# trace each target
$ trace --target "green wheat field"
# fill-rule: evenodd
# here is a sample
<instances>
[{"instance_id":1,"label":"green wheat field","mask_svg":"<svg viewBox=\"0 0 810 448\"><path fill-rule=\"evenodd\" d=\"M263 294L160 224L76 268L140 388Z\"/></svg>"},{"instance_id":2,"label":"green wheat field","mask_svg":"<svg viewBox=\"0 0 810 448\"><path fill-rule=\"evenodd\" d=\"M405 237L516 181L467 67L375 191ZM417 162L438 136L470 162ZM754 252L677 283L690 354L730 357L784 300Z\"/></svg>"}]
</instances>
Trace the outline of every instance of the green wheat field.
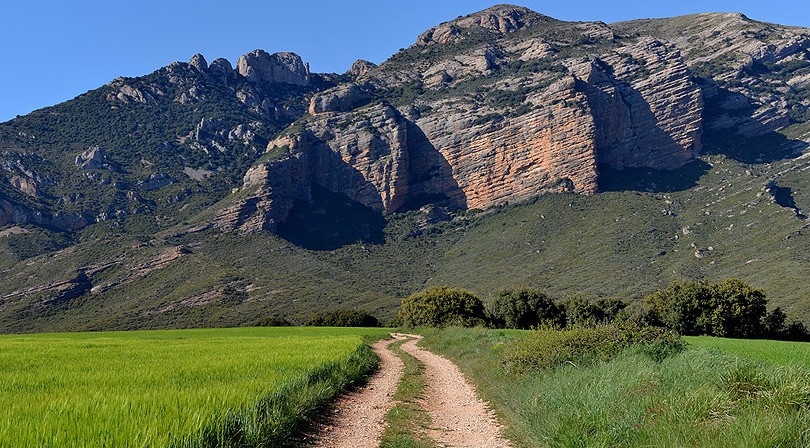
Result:
<instances>
[{"instance_id":1,"label":"green wheat field","mask_svg":"<svg viewBox=\"0 0 810 448\"><path fill-rule=\"evenodd\" d=\"M313 372L328 377L332 371L324 367L338 365L363 348L363 338L382 337L387 333L381 329L292 328L240 328L236 329L215 329L21 335L0 335L0 447L57 447L66 446L109 447L181 446L205 444L205 435L226 432L240 414Z\"/></svg>"}]
</instances>

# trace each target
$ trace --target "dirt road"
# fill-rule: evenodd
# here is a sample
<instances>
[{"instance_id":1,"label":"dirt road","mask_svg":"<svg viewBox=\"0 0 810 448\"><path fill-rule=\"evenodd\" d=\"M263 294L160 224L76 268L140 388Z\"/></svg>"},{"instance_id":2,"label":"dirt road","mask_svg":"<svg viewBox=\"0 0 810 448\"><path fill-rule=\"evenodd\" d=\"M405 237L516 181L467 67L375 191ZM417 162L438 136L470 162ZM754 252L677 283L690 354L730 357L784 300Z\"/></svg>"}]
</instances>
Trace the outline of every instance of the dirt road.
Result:
<instances>
[{"instance_id":1,"label":"dirt road","mask_svg":"<svg viewBox=\"0 0 810 448\"><path fill-rule=\"evenodd\" d=\"M403 339L409 339L402 346L403 350L424 364L426 388L421 404L431 418L431 423L425 434L441 447L466 448L512 448L511 444L500 435L502 428L485 402L478 398L472 385L467 381L456 365L449 360L417 346L421 336L406 334L393 334L394 339L376 342L372 347L381 359L380 369L373 375L366 386L341 398L335 407L335 413L320 430L318 447L329 448L377 448L385 428L385 415L395 405L392 397L403 374L404 364L389 348L390 344Z\"/></svg>"},{"instance_id":2,"label":"dirt road","mask_svg":"<svg viewBox=\"0 0 810 448\"><path fill-rule=\"evenodd\" d=\"M387 347L399 339L380 340L371 347L380 358L380 367L365 386L341 398L336 404L334 413L329 420L320 430L318 447L329 448L375 448L379 445L382 434L385 428L385 416L393 405L392 397L403 374L403 362Z\"/></svg>"}]
</instances>

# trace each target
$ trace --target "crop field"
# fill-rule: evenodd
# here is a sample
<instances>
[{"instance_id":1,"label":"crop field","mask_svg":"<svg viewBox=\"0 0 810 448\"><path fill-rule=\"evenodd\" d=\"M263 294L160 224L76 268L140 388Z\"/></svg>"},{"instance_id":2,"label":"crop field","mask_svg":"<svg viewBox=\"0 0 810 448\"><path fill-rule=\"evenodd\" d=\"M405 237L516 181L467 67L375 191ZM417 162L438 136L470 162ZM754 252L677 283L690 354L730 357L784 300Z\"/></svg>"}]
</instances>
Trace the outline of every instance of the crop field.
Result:
<instances>
[{"instance_id":1,"label":"crop field","mask_svg":"<svg viewBox=\"0 0 810 448\"><path fill-rule=\"evenodd\" d=\"M792 365L810 369L810 343L766 340L755 340L733 339L702 336L700 337L686 337L687 342L694 346L715 349L738 356L775 365Z\"/></svg>"},{"instance_id":2,"label":"crop field","mask_svg":"<svg viewBox=\"0 0 810 448\"><path fill-rule=\"evenodd\" d=\"M269 416L288 423L293 405L278 402L316 380L326 382L317 386L318 391L339 389L330 380L347 382L361 375L376 363L375 358L363 344L364 338L381 338L387 333L381 329L310 328L250 328L21 335L0 335L0 447L102 447L207 446L238 435L242 443L259 437L272 441L272 435L252 427ZM311 391L299 395L314 396Z\"/></svg>"}]
</instances>

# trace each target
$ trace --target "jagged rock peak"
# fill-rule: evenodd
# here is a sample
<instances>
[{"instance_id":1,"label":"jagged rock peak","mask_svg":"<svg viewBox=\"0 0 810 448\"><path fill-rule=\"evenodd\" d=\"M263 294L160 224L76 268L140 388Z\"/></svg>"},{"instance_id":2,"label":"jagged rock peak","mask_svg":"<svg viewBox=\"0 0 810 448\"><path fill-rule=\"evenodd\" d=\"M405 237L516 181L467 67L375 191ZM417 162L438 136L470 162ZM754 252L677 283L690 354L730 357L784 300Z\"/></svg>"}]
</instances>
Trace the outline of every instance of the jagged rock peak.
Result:
<instances>
[{"instance_id":1,"label":"jagged rock peak","mask_svg":"<svg viewBox=\"0 0 810 448\"><path fill-rule=\"evenodd\" d=\"M206 60L203 55L198 53L193 56L190 60L189 65L195 69L200 72L205 72L208 68L208 64Z\"/></svg>"},{"instance_id":2,"label":"jagged rock peak","mask_svg":"<svg viewBox=\"0 0 810 448\"><path fill-rule=\"evenodd\" d=\"M417 45L426 45L434 43L445 43L460 40L463 29L482 28L496 33L503 34L517 31L541 20L555 20L524 7L503 4L494 6L476 13L443 23L421 34L417 40Z\"/></svg>"},{"instance_id":3,"label":"jagged rock peak","mask_svg":"<svg viewBox=\"0 0 810 448\"><path fill-rule=\"evenodd\" d=\"M211 63L209 67L209 73L213 76L222 80L226 81L231 78L235 77L234 69L229 61L223 58L218 58Z\"/></svg>"},{"instance_id":4,"label":"jagged rock peak","mask_svg":"<svg viewBox=\"0 0 810 448\"><path fill-rule=\"evenodd\" d=\"M309 81L309 71L308 67L297 54L289 52L282 52L270 54L263 50L258 49L240 57L237 63L237 73L251 81L260 81L276 83L283 83L297 85L307 85Z\"/></svg>"},{"instance_id":5,"label":"jagged rock peak","mask_svg":"<svg viewBox=\"0 0 810 448\"><path fill-rule=\"evenodd\" d=\"M356 78L361 77L367 73L371 70L377 67L377 65L369 61L358 59L352 65L348 73Z\"/></svg>"}]
</instances>

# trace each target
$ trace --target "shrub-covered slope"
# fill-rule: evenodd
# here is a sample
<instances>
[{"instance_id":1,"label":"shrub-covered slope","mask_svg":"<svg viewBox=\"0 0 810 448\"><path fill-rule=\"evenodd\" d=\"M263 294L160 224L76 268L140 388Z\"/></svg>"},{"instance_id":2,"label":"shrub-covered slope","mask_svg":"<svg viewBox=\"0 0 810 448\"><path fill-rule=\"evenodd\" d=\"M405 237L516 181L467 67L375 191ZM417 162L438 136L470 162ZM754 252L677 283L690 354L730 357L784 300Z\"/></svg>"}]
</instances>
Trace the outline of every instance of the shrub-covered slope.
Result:
<instances>
[{"instance_id":1,"label":"shrub-covered slope","mask_svg":"<svg viewBox=\"0 0 810 448\"><path fill-rule=\"evenodd\" d=\"M390 318L400 299L429 285L446 284L488 294L508 286L534 286L555 295L637 298L680 278L716 280L736 276L767 292L770 303L807 320L810 310L806 216L810 201L807 152L810 63L810 31L758 22L739 15L713 14L612 24L558 21L520 7L500 6L434 27L380 66L359 62L345 75L312 74L295 54L251 52L233 66L220 58L209 65L200 55L139 78L121 78L67 102L0 125L0 331L241 325L278 313L302 323L315 311L357 308Z\"/></svg>"}]
</instances>

